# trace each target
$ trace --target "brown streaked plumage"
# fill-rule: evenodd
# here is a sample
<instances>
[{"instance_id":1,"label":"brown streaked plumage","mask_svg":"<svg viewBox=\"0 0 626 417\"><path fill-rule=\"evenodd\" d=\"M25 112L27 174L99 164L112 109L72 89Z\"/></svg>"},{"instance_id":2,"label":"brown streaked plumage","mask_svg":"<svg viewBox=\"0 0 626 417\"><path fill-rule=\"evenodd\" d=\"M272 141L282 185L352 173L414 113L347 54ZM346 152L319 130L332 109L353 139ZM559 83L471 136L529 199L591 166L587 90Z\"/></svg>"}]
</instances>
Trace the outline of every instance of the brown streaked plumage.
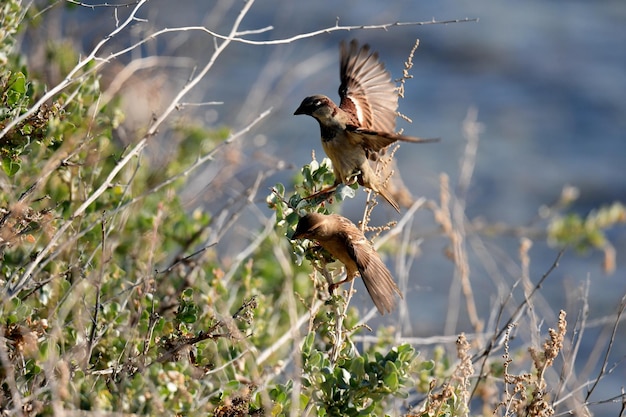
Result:
<instances>
[{"instance_id":1,"label":"brown streaked plumage","mask_svg":"<svg viewBox=\"0 0 626 417\"><path fill-rule=\"evenodd\" d=\"M367 159L374 159L377 153L396 141L402 141L418 143L435 141L431 139L422 139L394 133L398 96L389 73L378 59L378 54L370 52L370 48L367 44L359 48L358 42L354 40L347 46L343 41L340 46L340 72L341 84L339 88L340 105L336 106L327 96L316 95L305 98L294 114L306 114L315 118L320 126L323 149L332 162L335 176L335 186L341 183L352 183L355 177L360 184L380 194L399 212L399 206L384 184L384 179L379 179Z\"/></svg>"},{"instance_id":2,"label":"brown streaked plumage","mask_svg":"<svg viewBox=\"0 0 626 417\"><path fill-rule=\"evenodd\" d=\"M395 306L395 298L396 294L402 298L401 292L392 277L389 271L374 248L361 231L350 220L337 214L325 215L318 213L309 213L300 219L293 237L295 239L305 238L315 240L334 257L345 265L346 271L346 279L342 281L332 284L328 291L332 292L338 286L353 279L359 274L363 280L367 290L381 315L392 311Z\"/></svg>"}]
</instances>

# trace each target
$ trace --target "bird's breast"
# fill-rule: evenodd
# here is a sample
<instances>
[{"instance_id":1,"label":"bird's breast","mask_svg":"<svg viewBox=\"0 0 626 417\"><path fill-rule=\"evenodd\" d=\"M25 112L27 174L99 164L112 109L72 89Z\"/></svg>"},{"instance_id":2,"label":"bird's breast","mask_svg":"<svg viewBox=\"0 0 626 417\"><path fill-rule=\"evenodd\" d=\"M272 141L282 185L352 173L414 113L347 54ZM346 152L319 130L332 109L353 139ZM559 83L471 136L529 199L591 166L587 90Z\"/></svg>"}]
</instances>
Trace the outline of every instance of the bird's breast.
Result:
<instances>
[{"instance_id":1,"label":"bird's breast","mask_svg":"<svg viewBox=\"0 0 626 417\"><path fill-rule=\"evenodd\" d=\"M322 247L328 251L334 258L338 260L345 265L350 275L353 275L358 269L356 261L350 254L348 250L348 246L349 242L343 241L334 235L333 237L326 239L319 239L318 241Z\"/></svg>"},{"instance_id":2,"label":"bird's breast","mask_svg":"<svg viewBox=\"0 0 626 417\"><path fill-rule=\"evenodd\" d=\"M327 156L331 159L335 173L339 180L345 183L347 179L353 175L358 171L362 170L362 166L367 163L367 158L362 147L351 144L346 140L343 134L338 134L332 139L326 141L322 140L322 146Z\"/></svg>"},{"instance_id":3,"label":"bird's breast","mask_svg":"<svg viewBox=\"0 0 626 417\"><path fill-rule=\"evenodd\" d=\"M323 143L325 142L332 141L338 134L341 130L333 126L328 126L320 123L321 139Z\"/></svg>"}]
</instances>

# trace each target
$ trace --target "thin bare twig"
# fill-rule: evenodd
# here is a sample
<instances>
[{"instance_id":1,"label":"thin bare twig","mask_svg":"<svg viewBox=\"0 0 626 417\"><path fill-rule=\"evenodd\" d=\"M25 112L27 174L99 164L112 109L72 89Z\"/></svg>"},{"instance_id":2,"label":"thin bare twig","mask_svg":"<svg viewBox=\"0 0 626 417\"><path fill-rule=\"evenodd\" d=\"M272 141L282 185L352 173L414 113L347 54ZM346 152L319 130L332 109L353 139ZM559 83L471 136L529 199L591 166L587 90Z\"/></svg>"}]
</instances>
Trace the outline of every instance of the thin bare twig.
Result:
<instances>
[{"instance_id":1,"label":"thin bare twig","mask_svg":"<svg viewBox=\"0 0 626 417\"><path fill-rule=\"evenodd\" d=\"M137 1L125 3L117 4L105 2L101 3L91 4L86 3L75 0L63 0L69 3L77 5L83 7L92 9L99 8L127 8L137 3Z\"/></svg>"},{"instance_id":2,"label":"thin bare twig","mask_svg":"<svg viewBox=\"0 0 626 417\"><path fill-rule=\"evenodd\" d=\"M575 360L578 356L578 355L585 331L588 325L587 319L589 314L589 297L590 281L588 277L584 284L583 293L581 299L583 304L579 313L572 332L572 339L570 343L571 346L568 357L564 358L564 364L561 375L559 379L559 385L557 389L553 404L554 408L557 400L561 398L561 394L568 386L570 381L573 377L575 370Z\"/></svg>"},{"instance_id":3,"label":"thin bare twig","mask_svg":"<svg viewBox=\"0 0 626 417\"><path fill-rule=\"evenodd\" d=\"M162 274L171 272L178 264L184 263L209 249L217 244L217 242L213 242L209 244L184 257L175 259L166 269L159 271L160 270L154 271L158 274Z\"/></svg>"},{"instance_id":4,"label":"thin bare twig","mask_svg":"<svg viewBox=\"0 0 626 417\"><path fill-rule=\"evenodd\" d=\"M90 333L87 345L87 353L85 357L85 362L82 369L86 369L90 361L94 346L98 325L98 315L102 306L101 305L101 286L104 275L104 267L107 262L106 259L106 221L103 215L101 226L101 253L100 270L95 284L96 288L96 295L93 309L93 313Z\"/></svg>"},{"instance_id":5,"label":"thin bare twig","mask_svg":"<svg viewBox=\"0 0 626 417\"><path fill-rule=\"evenodd\" d=\"M610 340L608 345L606 349L601 369L598 374L593 384L587 393L584 401L588 401L593 392L604 375L605 375L608 362L609 355L611 351L614 344L618 326L619 325L621 316L626 308L626 295L622 299L618 308L617 318L613 326Z\"/></svg>"},{"instance_id":6,"label":"thin bare twig","mask_svg":"<svg viewBox=\"0 0 626 417\"><path fill-rule=\"evenodd\" d=\"M422 26L429 25L461 23L472 22L478 22L479 18L466 18L460 19L443 20L439 21L434 19L430 21L408 22L399 22L371 25L362 25L340 26L337 20L335 26L304 33L285 38L272 40L258 41L240 38L234 39L237 42L253 45L274 45L291 43L295 41L333 32L342 31L367 30L388 30L393 27L416 26ZM225 39L225 36L212 31L205 30L216 38ZM256 34L274 29L269 25L268 27L256 30ZM246 33L240 33L245 35Z\"/></svg>"}]
</instances>

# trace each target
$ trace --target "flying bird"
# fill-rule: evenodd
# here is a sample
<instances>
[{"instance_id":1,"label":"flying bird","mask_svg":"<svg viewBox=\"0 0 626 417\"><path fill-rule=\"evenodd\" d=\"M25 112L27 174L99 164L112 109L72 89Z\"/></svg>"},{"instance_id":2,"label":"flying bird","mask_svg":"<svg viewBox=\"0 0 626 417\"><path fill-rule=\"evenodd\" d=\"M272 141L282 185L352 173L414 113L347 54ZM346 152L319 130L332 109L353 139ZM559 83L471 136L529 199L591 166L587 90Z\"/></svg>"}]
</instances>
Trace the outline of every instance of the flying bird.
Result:
<instances>
[{"instance_id":1,"label":"flying bird","mask_svg":"<svg viewBox=\"0 0 626 417\"><path fill-rule=\"evenodd\" d=\"M334 257L345 265L346 271L346 278L330 286L329 291L332 295L335 288L344 283L352 281L358 274L363 279L365 286L379 312L384 314L393 310L395 306L395 298L396 294L402 298L402 293L394 281L389 271L374 248L361 231L350 220L337 214L325 215L318 213L308 213L299 220L293 239L300 239L305 238L316 241Z\"/></svg>"},{"instance_id":2,"label":"flying bird","mask_svg":"<svg viewBox=\"0 0 626 417\"><path fill-rule=\"evenodd\" d=\"M314 117L319 123L323 149L332 162L336 182L331 189L342 183L351 184L356 180L360 184L380 194L399 212L399 206L384 184L386 178L380 179L377 175L367 159L375 160L379 152L396 141L420 143L437 141L437 139L422 139L394 133L398 96L395 86L389 73L378 59L378 54L370 51L369 45L359 46L357 41L353 39L348 46L344 41L340 45L340 75L341 83L339 89L340 103L338 107L329 97L322 95L313 95L304 99L294 114L305 114Z\"/></svg>"}]
</instances>

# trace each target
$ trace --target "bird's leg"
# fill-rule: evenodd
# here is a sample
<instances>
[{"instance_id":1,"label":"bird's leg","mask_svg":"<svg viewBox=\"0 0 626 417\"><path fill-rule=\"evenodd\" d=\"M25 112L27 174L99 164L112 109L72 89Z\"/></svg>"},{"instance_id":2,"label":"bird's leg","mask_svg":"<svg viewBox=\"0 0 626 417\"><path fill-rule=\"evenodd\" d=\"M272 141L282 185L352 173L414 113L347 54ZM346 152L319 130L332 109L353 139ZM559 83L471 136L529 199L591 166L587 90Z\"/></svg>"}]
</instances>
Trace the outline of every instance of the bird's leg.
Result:
<instances>
[{"instance_id":1,"label":"bird's leg","mask_svg":"<svg viewBox=\"0 0 626 417\"><path fill-rule=\"evenodd\" d=\"M309 200L317 198L321 196L323 196L325 201L326 200L328 199L330 194L337 188L338 184L333 184L333 185L316 192L308 196L304 197L305 200Z\"/></svg>"},{"instance_id":2,"label":"bird's leg","mask_svg":"<svg viewBox=\"0 0 626 417\"><path fill-rule=\"evenodd\" d=\"M324 267L319 270L322 276L324 276L329 287L333 285L333 283L331 275L329 271ZM331 294L332 296L332 293Z\"/></svg>"},{"instance_id":3,"label":"bird's leg","mask_svg":"<svg viewBox=\"0 0 626 417\"><path fill-rule=\"evenodd\" d=\"M336 179L333 185L325 188L310 195L303 199L308 200L319 198L318 197L322 196L324 200L328 200L329 196L328 195L335 191L340 184L343 184L341 180ZM357 182L361 183L361 170L358 170L352 174L343 182L347 186L349 186Z\"/></svg>"},{"instance_id":4,"label":"bird's leg","mask_svg":"<svg viewBox=\"0 0 626 417\"><path fill-rule=\"evenodd\" d=\"M335 181L333 185L325 188L310 195L304 198L307 200L313 199L323 195L325 201L329 199L328 195L335 191L337 188L342 182L336 177Z\"/></svg>"},{"instance_id":5,"label":"bird's leg","mask_svg":"<svg viewBox=\"0 0 626 417\"><path fill-rule=\"evenodd\" d=\"M362 177L362 170L358 169L360 170L355 170L348 178L347 177L345 182L344 182L346 186L349 186L357 182L361 185Z\"/></svg>"},{"instance_id":6,"label":"bird's leg","mask_svg":"<svg viewBox=\"0 0 626 417\"><path fill-rule=\"evenodd\" d=\"M311 246L306 250L315 253L316 258L317 256L320 261L321 265L316 262L311 263L317 271L324 277L329 288L333 285L332 277L326 266L330 262L334 262L334 259L328 259L328 254L324 252L324 248L319 244L315 244Z\"/></svg>"},{"instance_id":7,"label":"bird's leg","mask_svg":"<svg viewBox=\"0 0 626 417\"><path fill-rule=\"evenodd\" d=\"M345 283L350 282L354 279L356 275L351 275L353 276L347 276L345 279L335 283L330 284L328 289L331 296L333 295L335 289L341 285Z\"/></svg>"}]
</instances>

